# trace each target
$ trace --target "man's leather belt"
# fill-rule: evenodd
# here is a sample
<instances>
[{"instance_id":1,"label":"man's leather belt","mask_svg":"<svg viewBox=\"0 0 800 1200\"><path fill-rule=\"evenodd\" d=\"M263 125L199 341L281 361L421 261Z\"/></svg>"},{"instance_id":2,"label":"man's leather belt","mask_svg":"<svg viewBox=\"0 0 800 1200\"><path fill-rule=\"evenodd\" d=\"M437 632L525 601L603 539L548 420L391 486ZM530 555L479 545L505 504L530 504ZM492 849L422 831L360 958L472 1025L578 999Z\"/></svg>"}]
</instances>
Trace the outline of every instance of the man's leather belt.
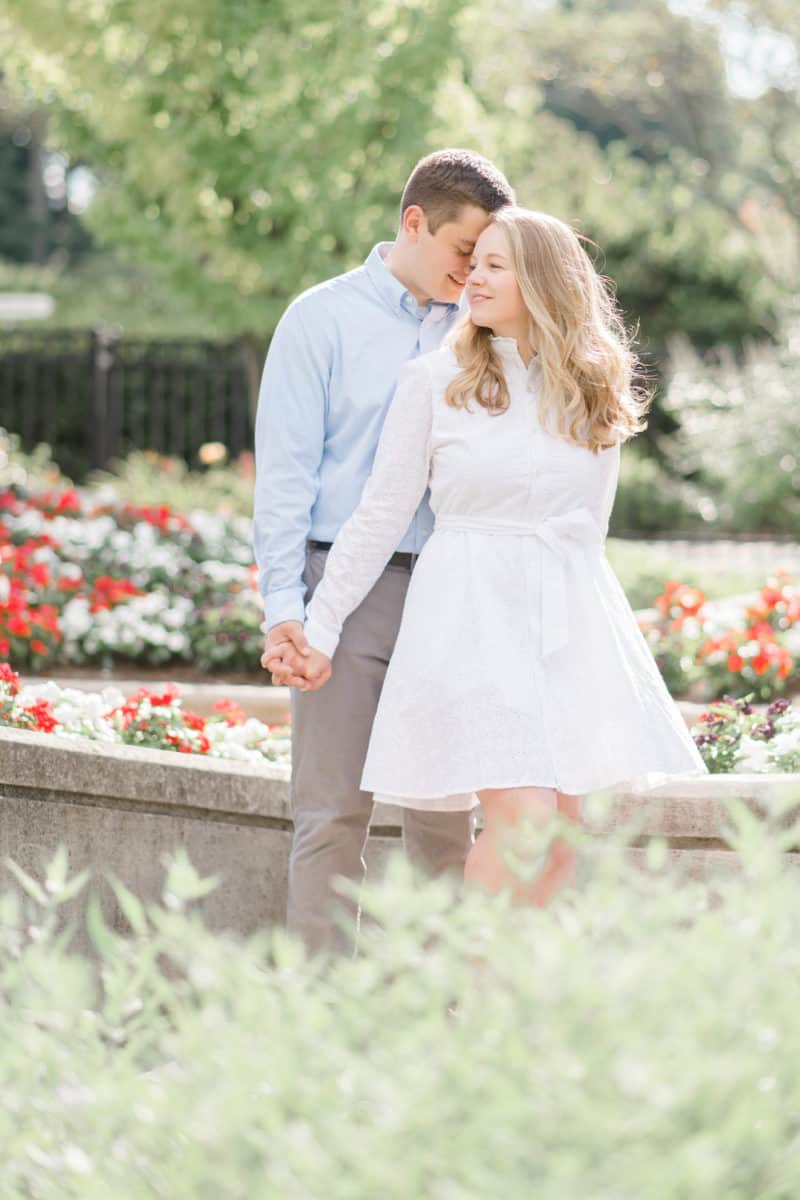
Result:
<instances>
[{"instance_id":1,"label":"man's leather belt","mask_svg":"<svg viewBox=\"0 0 800 1200\"><path fill-rule=\"evenodd\" d=\"M418 555L410 552L403 552L397 551L391 557L387 565L399 567L411 571L415 565ZM331 549L332 543L328 542L309 539L307 544L310 549L327 550Z\"/></svg>"}]
</instances>

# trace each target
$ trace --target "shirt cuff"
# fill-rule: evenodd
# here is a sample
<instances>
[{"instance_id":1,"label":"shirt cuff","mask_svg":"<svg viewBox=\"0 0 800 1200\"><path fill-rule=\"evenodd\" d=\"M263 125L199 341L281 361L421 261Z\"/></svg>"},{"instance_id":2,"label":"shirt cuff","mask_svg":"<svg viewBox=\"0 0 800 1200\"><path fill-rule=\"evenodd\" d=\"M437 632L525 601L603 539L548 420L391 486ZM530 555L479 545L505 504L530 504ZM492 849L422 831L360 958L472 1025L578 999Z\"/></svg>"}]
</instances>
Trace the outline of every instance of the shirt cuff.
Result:
<instances>
[{"instance_id":1,"label":"shirt cuff","mask_svg":"<svg viewBox=\"0 0 800 1200\"><path fill-rule=\"evenodd\" d=\"M282 622L292 620L302 624L305 616L305 586L283 588L264 595L264 606L267 628L269 629Z\"/></svg>"},{"instance_id":2,"label":"shirt cuff","mask_svg":"<svg viewBox=\"0 0 800 1200\"><path fill-rule=\"evenodd\" d=\"M328 657L332 659L339 642L339 634L323 626L312 619L305 622L304 630L305 636L310 646L320 651Z\"/></svg>"}]
</instances>

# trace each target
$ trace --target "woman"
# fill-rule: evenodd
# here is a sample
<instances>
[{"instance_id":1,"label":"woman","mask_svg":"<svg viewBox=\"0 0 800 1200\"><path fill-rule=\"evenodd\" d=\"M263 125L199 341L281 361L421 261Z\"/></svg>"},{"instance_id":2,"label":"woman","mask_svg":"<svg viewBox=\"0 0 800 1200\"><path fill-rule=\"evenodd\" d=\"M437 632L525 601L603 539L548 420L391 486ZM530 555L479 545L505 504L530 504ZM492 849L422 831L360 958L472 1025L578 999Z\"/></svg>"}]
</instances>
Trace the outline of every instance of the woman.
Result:
<instances>
[{"instance_id":1,"label":"woman","mask_svg":"<svg viewBox=\"0 0 800 1200\"><path fill-rule=\"evenodd\" d=\"M618 477L620 444L641 429L646 402L633 388L635 359L613 300L572 228L552 216L511 207L499 210L477 242L466 287L470 311L452 334L449 346L410 362L403 370L360 505L339 532L307 612L305 632L312 651L306 667L315 688L327 681L343 622L379 577L429 486L436 525L414 569L398 637L375 718L361 785L379 801L426 810L467 809L481 803L486 826L469 853L464 877L492 892L510 886L514 901L544 905L559 887L574 880L574 853L561 839L552 843L536 878L519 878L503 852L510 833L529 820L541 827L555 813L576 822L584 793L618 784L645 789L667 775L706 770L658 671L603 549Z\"/></svg>"}]
</instances>

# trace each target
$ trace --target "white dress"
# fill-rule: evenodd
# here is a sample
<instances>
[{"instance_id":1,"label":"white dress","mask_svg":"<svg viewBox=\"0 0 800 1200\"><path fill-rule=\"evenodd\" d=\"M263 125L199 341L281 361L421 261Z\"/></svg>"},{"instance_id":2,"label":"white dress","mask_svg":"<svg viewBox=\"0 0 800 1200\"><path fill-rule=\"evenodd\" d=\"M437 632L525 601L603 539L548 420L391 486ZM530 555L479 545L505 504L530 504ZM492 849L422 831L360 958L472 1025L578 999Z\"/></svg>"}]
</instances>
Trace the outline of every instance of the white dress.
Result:
<instances>
[{"instance_id":1,"label":"white dress","mask_svg":"<svg viewBox=\"0 0 800 1200\"><path fill-rule=\"evenodd\" d=\"M672 775L706 773L703 761L662 679L622 589L605 556L604 545L619 472L619 446L597 454L544 431L538 420L538 367L525 368L512 338L492 339L503 363L511 399L506 412L493 415L474 402L467 411L446 405L444 389L460 368L449 347L418 358L404 366L359 506L339 532L307 612L305 630L309 644L333 657L343 622L366 596L404 535L428 485L436 525L412 572L400 629L378 705L361 784L384 803L429 810L464 810L476 806L478 789L538 785L577 795L620 784L642 791Z\"/></svg>"}]
</instances>

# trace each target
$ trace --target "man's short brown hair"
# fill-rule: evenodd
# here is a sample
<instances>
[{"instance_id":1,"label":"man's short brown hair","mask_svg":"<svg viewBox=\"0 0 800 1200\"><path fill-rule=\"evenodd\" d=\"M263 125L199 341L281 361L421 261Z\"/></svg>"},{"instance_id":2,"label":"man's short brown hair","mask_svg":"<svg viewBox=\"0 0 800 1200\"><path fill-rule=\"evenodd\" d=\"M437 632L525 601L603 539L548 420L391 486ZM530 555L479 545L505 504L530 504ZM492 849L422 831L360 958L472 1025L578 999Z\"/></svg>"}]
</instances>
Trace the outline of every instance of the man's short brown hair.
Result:
<instances>
[{"instance_id":1,"label":"man's short brown hair","mask_svg":"<svg viewBox=\"0 0 800 1200\"><path fill-rule=\"evenodd\" d=\"M472 151L461 149L444 149L430 154L418 162L406 183L401 202L401 217L410 205L416 205L423 209L430 232L434 234L441 225L456 220L465 205L475 205L490 213L515 202L515 194L503 173L487 159Z\"/></svg>"}]
</instances>

